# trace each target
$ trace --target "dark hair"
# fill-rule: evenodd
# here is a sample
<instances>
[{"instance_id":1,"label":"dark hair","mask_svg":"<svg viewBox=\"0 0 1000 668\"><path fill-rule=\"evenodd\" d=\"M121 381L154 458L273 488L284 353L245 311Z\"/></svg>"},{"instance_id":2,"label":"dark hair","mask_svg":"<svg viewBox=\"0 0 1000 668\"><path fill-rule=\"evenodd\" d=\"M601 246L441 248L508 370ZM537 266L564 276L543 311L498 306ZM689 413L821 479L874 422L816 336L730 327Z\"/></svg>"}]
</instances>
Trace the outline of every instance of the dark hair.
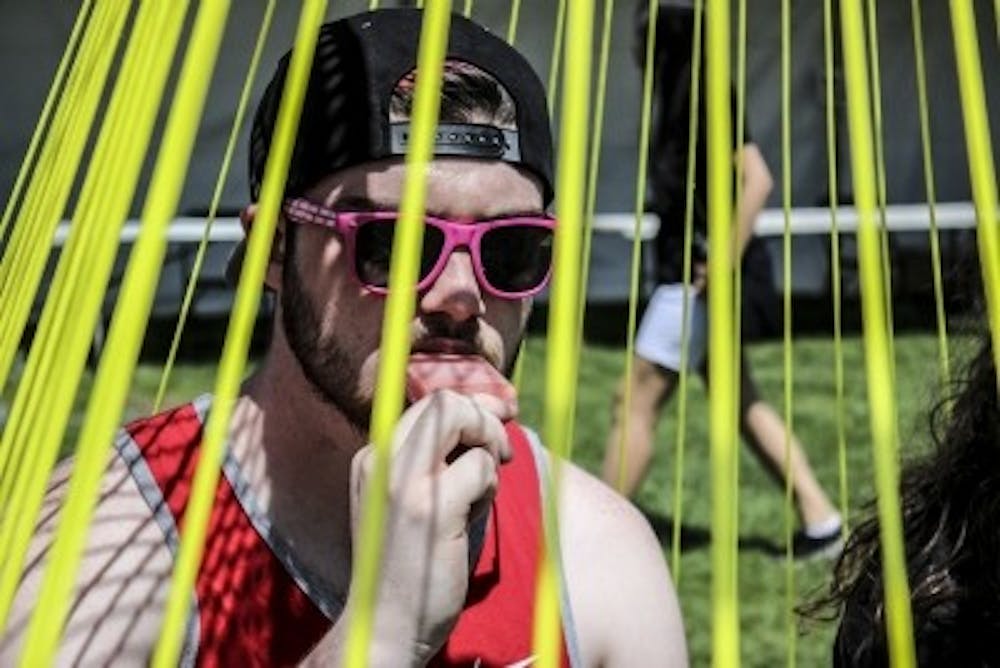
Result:
<instances>
[{"instance_id":1,"label":"dark hair","mask_svg":"<svg viewBox=\"0 0 1000 668\"><path fill-rule=\"evenodd\" d=\"M657 9L657 22L655 31L654 60L658 71L665 66L676 69L690 62L692 51L695 9L685 3L675 4L661 1ZM649 22L649 0L637 0L634 16L635 32L633 43L635 59L640 66L645 66L646 47Z\"/></svg>"},{"instance_id":2,"label":"dark hair","mask_svg":"<svg viewBox=\"0 0 1000 668\"><path fill-rule=\"evenodd\" d=\"M971 358L954 384L950 398L940 402L930 414L933 451L904 468L900 485L904 538L918 664L967 666L1000 665L1000 482L1000 410L997 403L997 379L988 332L976 354ZM827 595L806 611L831 610L842 616L833 651L835 666L889 666L878 520L873 515L856 527L835 567L834 578Z\"/></svg>"},{"instance_id":3,"label":"dark hair","mask_svg":"<svg viewBox=\"0 0 1000 668\"><path fill-rule=\"evenodd\" d=\"M516 108L508 91L491 75L474 65L460 60L448 59L444 64L440 101L439 121L443 123L470 123L487 124L506 129L516 129ZM397 82L390 101L390 119L394 121L409 119L412 114L413 97L416 80L416 70L413 70Z\"/></svg>"}]
</instances>

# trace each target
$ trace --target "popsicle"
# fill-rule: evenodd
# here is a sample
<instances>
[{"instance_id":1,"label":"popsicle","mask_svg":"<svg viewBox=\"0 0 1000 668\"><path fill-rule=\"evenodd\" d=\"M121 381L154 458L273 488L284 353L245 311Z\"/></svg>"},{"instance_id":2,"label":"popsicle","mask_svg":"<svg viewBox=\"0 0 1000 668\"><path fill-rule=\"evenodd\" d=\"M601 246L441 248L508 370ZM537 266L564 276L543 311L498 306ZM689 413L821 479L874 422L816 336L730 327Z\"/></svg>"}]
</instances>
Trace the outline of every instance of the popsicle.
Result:
<instances>
[{"instance_id":1,"label":"popsicle","mask_svg":"<svg viewBox=\"0 0 1000 668\"><path fill-rule=\"evenodd\" d=\"M408 361L406 390L408 399L413 402L438 389L448 389L472 397L478 397L486 402L499 401L502 412L510 419L517 414L517 402L515 388L494 366L478 355L431 353L414 353Z\"/></svg>"}]
</instances>

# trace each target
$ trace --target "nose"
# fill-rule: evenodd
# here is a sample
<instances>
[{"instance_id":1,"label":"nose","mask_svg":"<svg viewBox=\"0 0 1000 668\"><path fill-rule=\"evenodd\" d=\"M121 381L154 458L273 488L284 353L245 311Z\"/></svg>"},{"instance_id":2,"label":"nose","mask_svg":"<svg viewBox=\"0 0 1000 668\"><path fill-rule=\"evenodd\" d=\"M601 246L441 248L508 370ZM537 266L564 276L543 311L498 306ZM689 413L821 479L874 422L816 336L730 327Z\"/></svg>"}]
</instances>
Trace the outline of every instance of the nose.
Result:
<instances>
[{"instance_id":1,"label":"nose","mask_svg":"<svg viewBox=\"0 0 1000 668\"><path fill-rule=\"evenodd\" d=\"M449 257L440 275L420 297L419 307L422 312L442 314L455 322L463 322L482 315L485 310L485 305L480 287L476 278L470 254L466 251L455 250Z\"/></svg>"}]
</instances>

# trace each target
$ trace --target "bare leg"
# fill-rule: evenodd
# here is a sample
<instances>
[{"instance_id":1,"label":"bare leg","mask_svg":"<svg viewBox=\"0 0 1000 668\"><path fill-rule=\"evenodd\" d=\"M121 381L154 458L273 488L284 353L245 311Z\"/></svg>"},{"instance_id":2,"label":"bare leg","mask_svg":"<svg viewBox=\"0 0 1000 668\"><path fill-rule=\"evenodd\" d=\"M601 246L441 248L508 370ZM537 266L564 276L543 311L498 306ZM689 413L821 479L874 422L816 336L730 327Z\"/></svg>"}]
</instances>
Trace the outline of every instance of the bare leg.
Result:
<instances>
[{"instance_id":1,"label":"bare leg","mask_svg":"<svg viewBox=\"0 0 1000 668\"><path fill-rule=\"evenodd\" d=\"M833 517L837 512L818 482L809 464L801 444L794 434L789 435L785 423L773 408L759 399L747 406L743 419L744 434L750 444L776 477L783 482L786 457L786 435L791 436L787 440L791 447L790 460L791 482L799 516L804 527L814 526Z\"/></svg>"},{"instance_id":2,"label":"bare leg","mask_svg":"<svg viewBox=\"0 0 1000 668\"><path fill-rule=\"evenodd\" d=\"M629 379L622 379L617 392L613 409L613 423L607 439L603 470L603 480L628 498L632 496L639 487L648 471L653 455L653 441L656 424L662 407L672 394L677 383L677 374L638 357L634 357L630 403L628 409L628 431L626 437L622 438L625 414L623 409L625 384Z\"/></svg>"}]
</instances>

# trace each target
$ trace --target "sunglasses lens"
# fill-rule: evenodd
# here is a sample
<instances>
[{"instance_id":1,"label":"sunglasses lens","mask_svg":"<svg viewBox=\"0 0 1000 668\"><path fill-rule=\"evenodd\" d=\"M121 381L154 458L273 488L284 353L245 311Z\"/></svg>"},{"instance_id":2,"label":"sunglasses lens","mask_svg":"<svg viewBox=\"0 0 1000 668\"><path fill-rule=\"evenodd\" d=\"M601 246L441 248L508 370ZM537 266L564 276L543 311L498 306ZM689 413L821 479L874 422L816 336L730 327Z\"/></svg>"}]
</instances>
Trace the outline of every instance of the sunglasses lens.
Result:
<instances>
[{"instance_id":1,"label":"sunglasses lens","mask_svg":"<svg viewBox=\"0 0 1000 668\"><path fill-rule=\"evenodd\" d=\"M390 262L394 233L397 221L393 219L379 219L366 222L358 227L355 240L355 265L357 274L362 282L372 287L383 288L388 286ZM444 244L444 236L440 229L427 225L424 231L424 242L421 257L420 280L429 275L439 257Z\"/></svg>"},{"instance_id":2,"label":"sunglasses lens","mask_svg":"<svg viewBox=\"0 0 1000 668\"><path fill-rule=\"evenodd\" d=\"M484 234L480 243L480 252L484 275L494 289L502 292L515 293L533 290L542 284L549 272L552 254L553 231L546 227L527 225L510 225L492 229Z\"/></svg>"},{"instance_id":3,"label":"sunglasses lens","mask_svg":"<svg viewBox=\"0 0 1000 668\"><path fill-rule=\"evenodd\" d=\"M432 270L439 260L445 244L445 236L442 230L427 223L424 228L423 242L420 271L420 280L422 280L431 274Z\"/></svg>"}]
</instances>

